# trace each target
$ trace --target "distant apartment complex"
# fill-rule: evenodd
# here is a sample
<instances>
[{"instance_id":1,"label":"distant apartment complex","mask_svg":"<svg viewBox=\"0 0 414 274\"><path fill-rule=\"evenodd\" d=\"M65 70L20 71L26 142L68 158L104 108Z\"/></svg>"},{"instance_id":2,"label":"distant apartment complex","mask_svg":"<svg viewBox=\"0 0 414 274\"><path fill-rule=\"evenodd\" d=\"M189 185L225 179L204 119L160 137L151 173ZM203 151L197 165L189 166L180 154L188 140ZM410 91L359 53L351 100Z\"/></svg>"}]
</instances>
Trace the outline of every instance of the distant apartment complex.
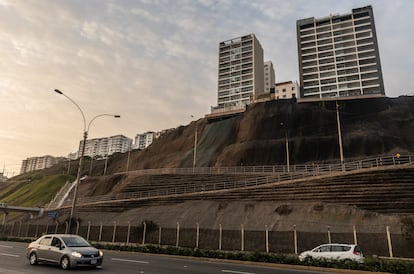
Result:
<instances>
[{"instance_id":1,"label":"distant apartment complex","mask_svg":"<svg viewBox=\"0 0 414 274\"><path fill-rule=\"evenodd\" d=\"M301 93L301 97L306 98L377 96L385 96L375 25L372 7L369 6L353 9L351 14L335 15L317 19L313 17L297 21L297 37Z\"/></svg>"},{"instance_id":2,"label":"distant apartment complex","mask_svg":"<svg viewBox=\"0 0 414 274\"><path fill-rule=\"evenodd\" d=\"M140 150L147 148L151 143L152 145L153 140L157 138L160 134L155 132L150 131L141 134L137 134L135 137L135 143L134 148L138 149L142 149Z\"/></svg>"},{"instance_id":3,"label":"distant apartment complex","mask_svg":"<svg viewBox=\"0 0 414 274\"><path fill-rule=\"evenodd\" d=\"M84 155L91 157L103 157L117 153L123 153L131 150L132 146L132 139L128 138L123 135L116 135L114 136L101 138L91 139L86 141L85 150ZM79 146L79 151L81 151L83 144L83 139Z\"/></svg>"},{"instance_id":4,"label":"distant apartment complex","mask_svg":"<svg viewBox=\"0 0 414 274\"><path fill-rule=\"evenodd\" d=\"M283 99L298 98L299 86L297 81L286 81L288 82L276 83L274 86L275 99Z\"/></svg>"},{"instance_id":5,"label":"distant apartment complex","mask_svg":"<svg viewBox=\"0 0 414 274\"><path fill-rule=\"evenodd\" d=\"M264 93L269 93L272 91L275 84L275 73L273 65L274 64L270 61L266 61L264 64Z\"/></svg>"},{"instance_id":6,"label":"distant apartment complex","mask_svg":"<svg viewBox=\"0 0 414 274\"><path fill-rule=\"evenodd\" d=\"M22 162L20 173L24 173L36 170L40 170L43 169L48 168L56 164L59 160L63 159L61 157L57 158L52 156L46 155L47 156L35 157L31 157L24 160Z\"/></svg>"},{"instance_id":7,"label":"distant apartment complex","mask_svg":"<svg viewBox=\"0 0 414 274\"><path fill-rule=\"evenodd\" d=\"M242 108L246 105L252 102L257 95L264 92L264 70L263 51L262 47L254 34L250 34L244 36L225 41L219 43L218 78L218 95L217 106L212 108L212 112L220 111L233 108Z\"/></svg>"}]
</instances>

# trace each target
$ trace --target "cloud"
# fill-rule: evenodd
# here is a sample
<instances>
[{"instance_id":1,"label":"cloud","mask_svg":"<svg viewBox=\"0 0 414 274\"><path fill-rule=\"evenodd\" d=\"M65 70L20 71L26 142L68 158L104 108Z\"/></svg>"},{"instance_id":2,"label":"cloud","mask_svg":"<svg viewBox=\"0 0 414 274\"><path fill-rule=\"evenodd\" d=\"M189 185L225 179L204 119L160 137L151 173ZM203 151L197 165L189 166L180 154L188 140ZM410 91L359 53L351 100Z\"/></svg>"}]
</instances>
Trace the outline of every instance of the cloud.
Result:
<instances>
[{"instance_id":1,"label":"cloud","mask_svg":"<svg viewBox=\"0 0 414 274\"><path fill-rule=\"evenodd\" d=\"M82 130L81 115L72 103L52 91L57 87L76 101L84 110L88 118L101 113L120 113L123 117L119 120L103 119L95 122L90 137L99 137L122 134L132 138L139 132L169 128L188 123L190 114L201 117L208 113L211 105L215 105L217 98L217 55L219 42L254 32L263 46L265 59L273 61L275 68L277 81L298 80L296 37L296 20L312 16L320 17L335 13L348 13L352 8L372 4L367 0L338 1L322 0L275 1L271 0L253 1L243 0L117 1L83 0L63 1L41 0L37 1L11 0L0 0L0 50L2 57L0 61L0 93L2 100L0 115L7 118L2 124L0 144L0 164L23 159L30 156L49 154L54 155L64 155L77 149ZM396 96L402 92L414 90L410 74L414 66L414 58L408 58L414 38L407 21L414 6L411 2L378 0L373 3L386 89L388 94Z\"/></svg>"}]
</instances>

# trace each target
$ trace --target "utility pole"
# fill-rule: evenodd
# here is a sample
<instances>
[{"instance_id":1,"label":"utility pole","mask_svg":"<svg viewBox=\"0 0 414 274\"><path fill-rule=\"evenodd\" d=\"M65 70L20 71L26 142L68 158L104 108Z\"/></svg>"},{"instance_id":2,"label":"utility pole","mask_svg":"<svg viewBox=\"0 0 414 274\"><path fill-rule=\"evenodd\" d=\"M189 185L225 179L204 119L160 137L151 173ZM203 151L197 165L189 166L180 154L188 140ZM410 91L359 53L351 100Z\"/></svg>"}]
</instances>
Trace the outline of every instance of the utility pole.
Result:
<instances>
[{"instance_id":1,"label":"utility pole","mask_svg":"<svg viewBox=\"0 0 414 274\"><path fill-rule=\"evenodd\" d=\"M339 111L339 107L338 100L336 100L336 114L337 120L338 138L339 145L340 157L341 167L344 172L344 160L343 151L342 138L341 127Z\"/></svg>"}]
</instances>

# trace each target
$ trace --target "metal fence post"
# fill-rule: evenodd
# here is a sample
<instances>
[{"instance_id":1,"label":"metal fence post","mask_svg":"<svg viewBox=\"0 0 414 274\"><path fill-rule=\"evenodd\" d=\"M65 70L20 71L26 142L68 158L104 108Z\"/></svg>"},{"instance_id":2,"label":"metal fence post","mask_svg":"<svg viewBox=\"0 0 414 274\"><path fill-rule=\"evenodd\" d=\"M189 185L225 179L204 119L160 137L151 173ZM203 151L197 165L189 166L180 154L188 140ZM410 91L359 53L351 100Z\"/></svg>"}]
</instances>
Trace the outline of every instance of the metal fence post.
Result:
<instances>
[{"instance_id":1,"label":"metal fence post","mask_svg":"<svg viewBox=\"0 0 414 274\"><path fill-rule=\"evenodd\" d=\"M128 226L127 235L127 239L126 244L128 245L129 244L130 236L130 229L131 225L129 220L128 222Z\"/></svg>"},{"instance_id":2,"label":"metal fence post","mask_svg":"<svg viewBox=\"0 0 414 274\"><path fill-rule=\"evenodd\" d=\"M223 225L219 224L219 250L223 249L222 248L222 226Z\"/></svg>"},{"instance_id":3,"label":"metal fence post","mask_svg":"<svg viewBox=\"0 0 414 274\"><path fill-rule=\"evenodd\" d=\"M55 234L57 234L58 230L58 228L59 224L57 220L55 221L56 223L55 230Z\"/></svg>"},{"instance_id":4,"label":"metal fence post","mask_svg":"<svg viewBox=\"0 0 414 274\"><path fill-rule=\"evenodd\" d=\"M30 225L32 224L28 223L26 231L25 237L28 237L30 228Z\"/></svg>"},{"instance_id":5,"label":"metal fence post","mask_svg":"<svg viewBox=\"0 0 414 274\"><path fill-rule=\"evenodd\" d=\"M393 252L391 238L389 226L386 226L387 240L388 244L389 254L390 258L393 258Z\"/></svg>"},{"instance_id":6,"label":"metal fence post","mask_svg":"<svg viewBox=\"0 0 414 274\"><path fill-rule=\"evenodd\" d=\"M88 222L87 235L87 239L89 242L90 230L91 222L89 221Z\"/></svg>"},{"instance_id":7,"label":"metal fence post","mask_svg":"<svg viewBox=\"0 0 414 274\"><path fill-rule=\"evenodd\" d=\"M22 223L23 222L19 221L19 226L18 233L17 237L20 237L20 235Z\"/></svg>"},{"instance_id":8,"label":"metal fence post","mask_svg":"<svg viewBox=\"0 0 414 274\"><path fill-rule=\"evenodd\" d=\"M116 242L115 241L116 231L117 226L116 221L112 222L114 223L113 233L112 238L112 243Z\"/></svg>"},{"instance_id":9,"label":"metal fence post","mask_svg":"<svg viewBox=\"0 0 414 274\"><path fill-rule=\"evenodd\" d=\"M143 222L143 232L142 241L142 245L146 244L145 243L146 237L146 222Z\"/></svg>"},{"instance_id":10,"label":"metal fence post","mask_svg":"<svg viewBox=\"0 0 414 274\"><path fill-rule=\"evenodd\" d=\"M162 229L160 225L159 230L158 241L158 245L161 246L161 242L162 236L161 238L162 234Z\"/></svg>"},{"instance_id":11,"label":"metal fence post","mask_svg":"<svg viewBox=\"0 0 414 274\"><path fill-rule=\"evenodd\" d=\"M269 253L269 232L268 227L269 226L265 225L265 236L266 248L266 252Z\"/></svg>"},{"instance_id":12,"label":"metal fence post","mask_svg":"<svg viewBox=\"0 0 414 274\"><path fill-rule=\"evenodd\" d=\"M357 233L355 225L353 225L353 230L354 240L354 244L357 245Z\"/></svg>"},{"instance_id":13,"label":"metal fence post","mask_svg":"<svg viewBox=\"0 0 414 274\"><path fill-rule=\"evenodd\" d=\"M332 243L331 238L330 228L328 225L327 229L328 235L328 243L331 244Z\"/></svg>"},{"instance_id":14,"label":"metal fence post","mask_svg":"<svg viewBox=\"0 0 414 274\"><path fill-rule=\"evenodd\" d=\"M46 226L45 234L48 234L48 231L49 223L47 223ZM14 226L14 223L13 224Z\"/></svg>"},{"instance_id":15,"label":"metal fence post","mask_svg":"<svg viewBox=\"0 0 414 274\"><path fill-rule=\"evenodd\" d=\"M180 246L179 245L179 230L180 232L179 222L177 222L177 227L176 231L177 229L176 234L176 247Z\"/></svg>"},{"instance_id":16,"label":"metal fence post","mask_svg":"<svg viewBox=\"0 0 414 274\"><path fill-rule=\"evenodd\" d=\"M295 254L298 254L298 247L297 238L297 234L296 225L293 226L294 232L293 230L294 234L294 248Z\"/></svg>"},{"instance_id":17,"label":"metal fence post","mask_svg":"<svg viewBox=\"0 0 414 274\"><path fill-rule=\"evenodd\" d=\"M99 239L100 242L102 238L103 224L101 221L100 225L100 229L99 236L98 240Z\"/></svg>"},{"instance_id":18,"label":"metal fence post","mask_svg":"<svg viewBox=\"0 0 414 274\"><path fill-rule=\"evenodd\" d=\"M12 227L10 234L10 236L14 236L13 235L14 230L15 222L13 222Z\"/></svg>"},{"instance_id":19,"label":"metal fence post","mask_svg":"<svg viewBox=\"0 0 414 274\"><path fill-rule=\"evenodd\" d=\"M69 224L66 220L65 225L65 232L67 235L69 228Z\"/></svg>"},{"instance_id":20,"label":"metal fence post","mask_svg":"<svg viewBox=\"0 0 414 274\"><path fill-rule=\"evenodd\" d=\"M196 246L197 250L199 246L199 239L200 227L198 221L196 224Z\"/></svg>"},{"instance_id":21,"label":"metal fence post","mask_svg":"<svg viewBox=\"0 0 414 274\"><path fill-rule=\"evenodd\" d=\"M244 251L244 226L245 225L241 224L241 251Z\"/></svg>"},{"instance_id":22,"label":"metal fence post","mask_svg":"<svg viewBox=\"0 0 414 274\"><path fill-rule=\"evenodd\" d=\"M79 234L79 230L80 224L78 220L76 220L76 226L77 224L76 232L77 236Z\"/></svg>"}]
</instances>

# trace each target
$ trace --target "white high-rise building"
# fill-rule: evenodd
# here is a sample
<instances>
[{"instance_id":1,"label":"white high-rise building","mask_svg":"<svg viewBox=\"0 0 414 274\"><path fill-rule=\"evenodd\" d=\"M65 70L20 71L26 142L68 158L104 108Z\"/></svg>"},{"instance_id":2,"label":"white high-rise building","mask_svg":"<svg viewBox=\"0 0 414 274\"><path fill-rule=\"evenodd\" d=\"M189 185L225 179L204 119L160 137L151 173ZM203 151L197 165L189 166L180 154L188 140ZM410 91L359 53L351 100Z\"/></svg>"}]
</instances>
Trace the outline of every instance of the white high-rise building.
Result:
<instances>
[{"instance_id":1,"label":"white high-rise building","mask_svg":"<svg viewBox=\"0 0 414 274\"><path fill-rule=\"evenodd\" d=\"M264 92L266 93L270 93L271 89L274 87L275 83L275 73L273 65L274 64L270 61L266 61L264 64L264 88L265 88Z\"/></svg>"},{"instance_id":2,"label":"white high-rise building","mask_svg":"<svg viewBox=\"0 0 414 274\"><path fill-rule=\"evenodd\" d=\"M236 108L242 108L254 101L254 98L264 92L264 68L263 51L262 47L254 34L249 34L244 36L224 41L219 43L218 74L218 95L217 106L212 108L212 112L219 112L227 109Z\"/></svg>"},{"instance_id":3,"label":"white high-rise building","mask_svg":"<svg viewBox=\"0 0 414 274\"><path fill-rule=\"evenodd\" d=\"M376 31L372 7L368 6L354 9L351 13L340 15L332 15L317 19L313 17L297 21L297 37L301 93L301 98L358 97L372 97L385 96Z\"/></svg>"},{"instance_id":4,"label":"white high-rise building","mask_svg":"<svg viewBox=\"0 0 414 274\"><path fill-rule=\"evenodd\" d=\"M95 157L104 157L116 153L124 153L132 149L132 139L129 138L123 135L114 135L116 136L106 137L102 138L90 139L86 141L84 156ZM79 151L81 151L83 144L83 139L79 146ZM77 154L80 155L80 153Z\"/></svg>"},{"instance_id":5,"label":"white high-rise building","mask_svg":"<svg viewBox=\"0 0 414 274\"><path fill-rule=\"evenodd\" d=\"M135 143L134 147L138 149L144 149L150 145L153 141L155 139L159 136L159 133L158 133L150 131L141 134L137 134L135 137Z\"/></svg>"}]
</instances>

